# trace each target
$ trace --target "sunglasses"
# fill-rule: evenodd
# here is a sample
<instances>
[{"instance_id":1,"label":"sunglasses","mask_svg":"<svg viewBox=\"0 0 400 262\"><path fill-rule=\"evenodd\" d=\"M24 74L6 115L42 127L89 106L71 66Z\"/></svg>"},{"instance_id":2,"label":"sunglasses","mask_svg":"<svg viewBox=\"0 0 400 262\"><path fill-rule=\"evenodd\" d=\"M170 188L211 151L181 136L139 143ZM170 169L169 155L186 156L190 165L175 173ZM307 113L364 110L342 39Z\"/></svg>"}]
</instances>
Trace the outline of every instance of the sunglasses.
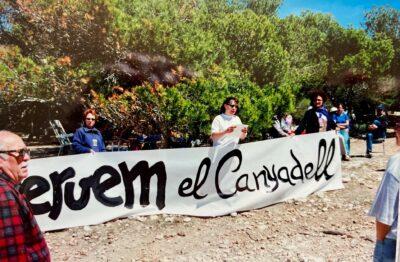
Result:
<instances>
[{"instance_id":1,"label":"sunglasses","mask_svg":"<svg viewBox=\"0 0 400 262\"><path fill-rule=\"evenodd\" d=\"M23 149L15 150L10 150L0 151L0 153L8 153L6 154L11 155L17 158L20 158L25 156L26 155L30 156L30 149L26 148L21 148ZM17 154L12 154L15 153Z\"/></svg>"},{"instance_id":2,"label":"sunglasses","mask_svg":"<svg viewBox=\"0 0 400 262\"><path fill-rule=\"evenodd\" d=\"M86 118L86 120L93 121L95 121L95 118Z\"/></svg>"},{"instance_id":3,"label":"sunglasses","mask_svg":"<svg viewBox=\"0 0 400 262\"><path fill-rule=\"evenodd\" d=\"M236 108L234 107L239 108L238 105L234 104L226 104L228 105L232 108Z\"/></svg>"}]
</instances>

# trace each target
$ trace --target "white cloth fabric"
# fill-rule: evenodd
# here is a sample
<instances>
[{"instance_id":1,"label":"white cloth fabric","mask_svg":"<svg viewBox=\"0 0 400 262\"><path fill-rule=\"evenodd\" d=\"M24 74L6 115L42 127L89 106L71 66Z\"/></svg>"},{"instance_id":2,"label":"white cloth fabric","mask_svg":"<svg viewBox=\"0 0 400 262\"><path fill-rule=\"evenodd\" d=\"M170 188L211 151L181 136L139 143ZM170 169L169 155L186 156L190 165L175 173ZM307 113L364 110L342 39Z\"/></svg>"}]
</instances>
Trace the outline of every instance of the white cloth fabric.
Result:
<instances>
[{"instance_id":1,"label":"white cloth fabric","mask_svg":"<svg viewBox=\"0 0 400 262\"><path fill-rule=\"evenodd\" d=\"M327 131L328 120L326 116L323 114L319 112L316 112L317 118L318 116L319 125L320 127L319 132L323 132Z\"/></svg>"},{"instance_id":2,"label":"white cloth fabric","mask_svg":"<svg viewBox=\"0 0 400 262\"><path fill-rule=\"evenodd\" d=\"M217 116L216 116L213 121L211 127L211 134L215 133L216 132L221 132L232 126L239 125L243 124L242 123L239 117L235 115L229 116L231 115L221 114ZM232 138L225 136L225 135L216 140L213 140L213 146L216 146L228 143L232 141Z\"/></svg>"}]
</instances>

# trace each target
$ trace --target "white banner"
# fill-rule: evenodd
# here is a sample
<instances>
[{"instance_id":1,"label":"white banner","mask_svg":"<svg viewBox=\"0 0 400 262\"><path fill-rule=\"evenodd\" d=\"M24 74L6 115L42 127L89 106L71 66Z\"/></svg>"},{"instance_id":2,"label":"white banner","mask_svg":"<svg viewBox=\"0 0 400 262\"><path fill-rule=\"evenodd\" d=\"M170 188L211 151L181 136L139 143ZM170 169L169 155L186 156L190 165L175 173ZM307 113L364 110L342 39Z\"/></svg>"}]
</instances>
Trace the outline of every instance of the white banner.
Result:
<instances>
[{"instance_id":1,"label":"white banner","mask_svg":"<svg viewBox=\"0 0 400 262\"><path fill-rule=\"evenodd\" d=\"M29 168L31 174L22 184L22 190L31 204L40 227L45 231L101 223L120 217L135 215L164 214L181 214L197 216L217 216L263 207L293 198L303 198L314 192L344 188L342 184L339 138L334 132L325 132L309 135L304 135L236 145L232 144L222 147L169 149L142 151L111 152L103 153L74 155L31 160Z\"/></svg>"}]
</instances>

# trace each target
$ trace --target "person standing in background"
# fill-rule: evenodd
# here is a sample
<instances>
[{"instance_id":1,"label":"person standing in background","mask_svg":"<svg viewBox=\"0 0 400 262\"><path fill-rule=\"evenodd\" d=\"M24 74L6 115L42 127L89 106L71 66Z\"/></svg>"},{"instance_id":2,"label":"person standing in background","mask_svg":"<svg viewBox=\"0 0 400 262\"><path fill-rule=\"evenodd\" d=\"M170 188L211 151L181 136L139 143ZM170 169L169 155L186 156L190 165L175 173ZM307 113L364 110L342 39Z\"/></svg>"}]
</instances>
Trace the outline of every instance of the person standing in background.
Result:
<instances>
[{"instance_id":1,"label":"person standing in background","mask_svg":"<svg viewBox=\"0 0 400 262\"><path fill-rule=\"evenodd\" d=\"M324 104L326 100L326 94L320 90L316 90L311 93L310 98L312 104L310 108L306 112L295 132L297 135L305 133L308 134L313 133L324 132L335 128L335 124L332 119L329 113Z\"/></svg>"},{"instance_id":2,"label":"person standing in background","mask_svg":"<svg viewBox=\"0 0 400 262\"><path fill-rule=\"evenodd\" d=\"M94 127L97 119L97 115L95 109L87 109L83 114L84 126L77 129L73 137L73 143L72 143L74 151L79 154L82 153L90 153L101 152L105 151L105 145L103 141L103 138L99 130Z\"/></svg>"},{"instance_id":3,"label":"person standing in background","mask_svg":"<svg viewBox=\"0 0 400 262\"><path fill-rule=\"evenodd\" d=\"M337 107L337 110L335 114L333 114L333 120L336 124L336 127L340 136L342 137L344 142L345 150L344 160L350 160L350 138L349 133L350 119L346 112L342 103L338 103L336 107Z\"/></svg>"},{"instance_id":4,"label":"person standing in background","mask_svg":"<svg viewBox=\"0 0 400 262\"><path fill-rule=\"evenodd\" d=\"M211 127L211 138L213 141L213 146L217 146L220 145L225 144L231 141L231 139L225 135L233 132L237 125L243 125L240 119L237 115L239 111L239 103L237 97L227 97L224 101L220 109L220 115L216 116L213 121ZM243 140L247 135L247 128L244 128L240 131L242 132L240 138Z\"/></svg>"}]
</instances>

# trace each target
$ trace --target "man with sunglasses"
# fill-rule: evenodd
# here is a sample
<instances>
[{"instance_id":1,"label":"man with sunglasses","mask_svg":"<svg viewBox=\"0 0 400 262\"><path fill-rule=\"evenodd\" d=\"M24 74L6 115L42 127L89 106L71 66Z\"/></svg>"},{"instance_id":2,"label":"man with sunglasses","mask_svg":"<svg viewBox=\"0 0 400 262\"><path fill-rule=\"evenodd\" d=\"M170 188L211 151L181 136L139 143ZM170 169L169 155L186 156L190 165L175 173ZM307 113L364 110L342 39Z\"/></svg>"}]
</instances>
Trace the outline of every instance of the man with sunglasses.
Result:
<instances>
[{"instance_id":1,"label":"man with sunglasses","mask_svg":"<svg viewBox=\"0 0 400 262\"><path fill-rule=\"evenodd\" d=\"M94 127L96 121L97 115L94 109L87 109L83 114L84 126L77 129L74 135L73 140L73 148L75 152L79 154L82 153L90 153L101 152L105 151L105 147L102 136L99 130Z\"/></svg>"},{"instance_id":2,"label":"man with sunglasses","mask_svg":"<svg viewBox=\"0 0 400 262\"><path fill-rule=\"evenodd\" d=\"M18 191L19 183L28 176L28 162L30 159L29 151L20 137L13 133L8 131L0 131L0 261L50 261L50 254L45 240L35 219L32 211L25 198L25 196Z\"/></svg>"}]
</instances>

